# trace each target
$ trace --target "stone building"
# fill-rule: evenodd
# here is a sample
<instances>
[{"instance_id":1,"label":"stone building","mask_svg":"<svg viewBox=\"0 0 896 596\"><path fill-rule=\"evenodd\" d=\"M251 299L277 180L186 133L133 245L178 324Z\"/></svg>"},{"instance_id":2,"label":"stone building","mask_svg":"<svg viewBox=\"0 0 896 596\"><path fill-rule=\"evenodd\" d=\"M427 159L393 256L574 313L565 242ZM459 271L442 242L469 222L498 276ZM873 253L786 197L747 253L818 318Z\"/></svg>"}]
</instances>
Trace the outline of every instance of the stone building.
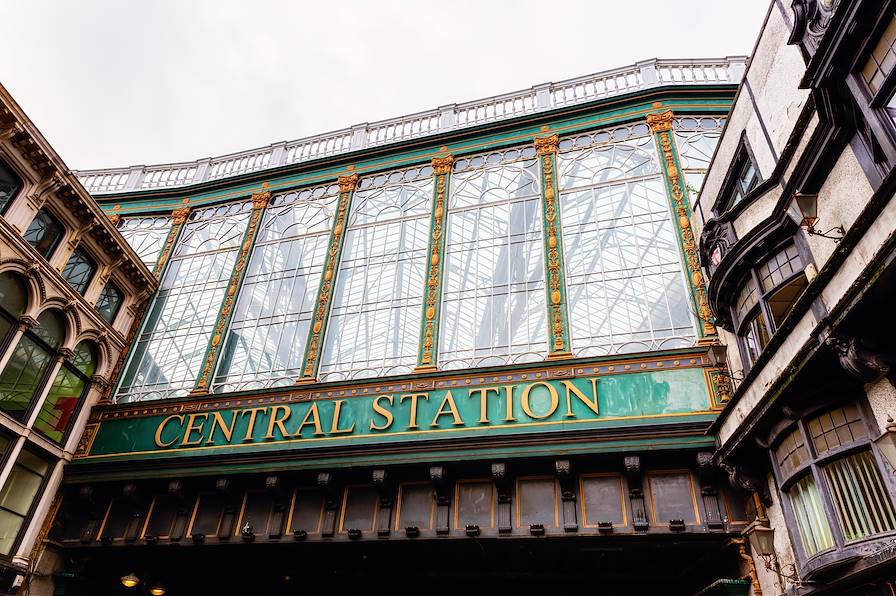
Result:
<instances>
[{"instance_id":1,"label":"stone building","mask_svg":"<svg viewBox=\"0 0 896 596\"><path fill-rule=\"evenodd\" d=\"M893 594L896 529L894 466L896 462L896 392L894 388L894 264L896 132L893 91L896 86L896 21L893 2L795 0L790 7L773 1L700 194L694 205L693 226L700 238L700 257L708 282L708 298L724 347L711 350L713 363L729 367L731 399L709 430L719 441L715 461L729 473L734 483L757 494L757 516L746 529L764 594Z\"/></svg>"},{"instance_id":2,"label":"stone building","mask_svg":"<svg viewBox=\"0 0 896 596\"><path fill-rule=\"evenodd\" d=\"M0 315L0 543L0 576L6 587L19 584L33 568L50 526L43 521L56 513L61 499L56 498L66 465L76 451L92 405L109 397L110 383L120 366L132 327L158 285L155 278L9 94L0 86Z\"/></svg>"}]
</instances>

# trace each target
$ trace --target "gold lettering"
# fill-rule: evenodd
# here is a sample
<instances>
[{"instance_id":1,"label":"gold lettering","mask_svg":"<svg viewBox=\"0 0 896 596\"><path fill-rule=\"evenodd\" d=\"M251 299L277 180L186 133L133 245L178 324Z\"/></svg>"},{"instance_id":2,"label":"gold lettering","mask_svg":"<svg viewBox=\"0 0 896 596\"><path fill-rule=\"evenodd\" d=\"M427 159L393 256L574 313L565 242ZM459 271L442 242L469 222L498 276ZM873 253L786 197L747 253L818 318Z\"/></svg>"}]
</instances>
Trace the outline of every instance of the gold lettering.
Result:
<instances>
[{"instance_id":1,"label":"gold lettering","mask_svg":"<svg viewBox=\"0 0 896 596\"><path fill-rule=\"evenodd\" d=\"M380 400L383 399L388 400L389 405L392 406L394 398L391 394L377 395L372 404L373 411L384 418L384 425L377 425L374 420L371 420L370 425L370 430L388 430L393 423L394 419L393 415L390 410L387 409L380 405Z\"/></svg>"},{"instance_id":2,"label":"gold lettering","mask_svg":"<svg viewBox=\"0 0 896 596\"><path fill-rule=\"evenodd\" d=\"M504 385L505 392L506 406L506 413L505 422L512 422L516 421L513 411L513 391L516 385Z\"/></svg>"},{"instance_id":3,"label":"gold lettering","mask_svg":"<svg viewBox=\"0 0 896 596\"><path fill-rule=\"evenodd\" d=\"M567 417L576 417L572 411L571 406L571 394L574 394L576 398L591 410L595 415L599 415L599 409L597 392L596 387L597 378L591 378L592 390L592 397L593 401L588 398L583 392L576 387L572 381L566 380L561 381L566 389L566 393Z\"/></svg>"},{"instance_id":4,"label":"gold lettering","mask_svg":"<svg viewBox=\"0 0 896 596\"><path fill-rule=\"evenodd\" d=\"M351 433L354 429L355 425L353 422L350 428L346 429L339 429L339 422L342 404L346 401L341 399L335 401L333 418L330 431L330 434L336 434Z\"/></svg>"},{"instance_id":5,"label":"gold lettering","mask_svg":"<svg viewBox=\"0 0 896 596\"><path fill-rule=\"evenodd\" d=\"M181 446L199 445L203 440L202 431L204 426L204 421L207 420L208 414L207 412L205 413L198 413L190 414L187 419L186 429L181 442ZM200 434L197 439L193 440L190 437L194 431L198 431ZM200 417L204 419L202 423L201 421L198 425L194 425L195 420Z\"/></svg>"},{"instance_id":6,"label":"gold lettering","mask_svg":"<svg viewBox=\"0 0 896 596\"><path fill-rule=\"evenodd\" d=\"M418 428L417 421L417 408L418 398L422 397L424 400L428 400L430 394L426 393L415 393L413 394L405 394L400 396L399 403L403 403L406 398L410 398L411 402L410 415L410 424L408 425L408 429Z\"/></svg>"},{"instance_id":7,"label":"gold lettering","mask_svg":"<svg viewBox=\"0 0 896 596\"><path fill-rule=\"evenodd\" d=\"M179 435L176 436L168 442L163 442L162 435L168 423L176 419L182 426L184 419L184 415L176 414L167 417L161 422L157 428L155 435L155 445L160 448L166 448L171 446L177 442Z\"/></svg>"},{"instance_id":8,"label":"gold lettering","mask_svg":"<svg viewBox=\"0 0 896 596\"><path fill-rule=\"evenodd\" d=\"M462 419L459 414L455 401L450 390L446 394L441 403L439 409L434 418L430 426L433 427L437 427L439 418L444 415L452 415L453 419L452 426L463 426L464 424Z\"/></svg>"},{"instance_id":9,"label":"gold lettering","mask_svg":"<svg viewBox=\"0 0 896 596\"><path fill-rule=\"evenodd\" d=\"M249 408L241 410L238 414L243 415L249 412L249 420L247 430L242 442L250 442L254 440L253 437L254 427L258 413L266 411L268 407L256 407L254 408Z\"/></svg>"},{"instance_id":10,"label":"gold lettering","mask_svg":"<svg viewBox=\"0 0 896 596\"><path fill-rule=\"evenodd\" d=\"M324 434L320 425L318 408L316 403L312 403L311 406L307 412L297 430L292 436L300 436L304 427L308 425L313 425L315 430L312 436L319 436Z\"/></svg>"},{"instance_id":11,"label":"gold lettering","mask_svg":"<svg viewBox=\"0 0 896 596\"><path fill-rule=\"evenodd\" d=\"M267 434L262 438L267 439L274 439L274 427L276 426L279 430L282 437L287 438L288 434L284 426L284 422L291 416L291 411L289 407L284 405L276 405L271 407L269 423L268 424Z\"/></svg>"},{"instance_id":12,"label":"gold lettering","mask_svg":"<svg viewBox=\"0 0 896 596\"><path fill-rule=\"evenodd\" d=\"M234 428L237 417L238 411L235 410L231 412L231 420L229 426L225 425L223 417L220 412L213 412L212 424L208 439L205 444L209 445L214 444L214 435L216 428L220 428L227 444L231 442Z\"/></svg>"},{"instance_id":13,"label":"gold lettering","mask_svg":"<svg viewBox=\"0 0 896 596\"><path fill-rule=\"evenodd\" d=\"M552 415L556 410L559 404L559 397L555 388L549 383L539 381L526 385L521 396L521 405L525 414L529 417L535 419L543 419ZM539 416L532 411L529 401L529 396L532 389L539 384L547 388L549 392L551 400L551 405L548 411L544 414Z\"/></svg>"},{"instance_id":14,"label":"gold lettering","mask_svg":"<svg viewBox=\"0 0 896 596\"><path fill-rule=\"evenodd\" d=\"M488 416L487 406L488 398L488 392L492 391L499 395L500 393L500 387L481 387L483 388L470 389L469 393L471 398L478 393L480 401L480 413L479 424L486 424L490 423Z\"/></svg>"}]
</instances>

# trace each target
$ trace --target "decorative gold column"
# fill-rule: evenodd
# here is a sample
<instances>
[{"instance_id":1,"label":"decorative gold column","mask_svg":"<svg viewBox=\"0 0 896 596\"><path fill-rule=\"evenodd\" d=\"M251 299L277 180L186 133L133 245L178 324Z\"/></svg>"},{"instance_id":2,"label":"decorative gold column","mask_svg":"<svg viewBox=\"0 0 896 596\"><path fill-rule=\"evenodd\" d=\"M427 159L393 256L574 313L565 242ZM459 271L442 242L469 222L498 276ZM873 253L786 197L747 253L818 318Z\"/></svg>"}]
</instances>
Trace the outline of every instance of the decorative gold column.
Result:
<instances>
[{"instance_id":1,"label":"decorative gold column","mask_svg":"<svg viewBox=\"0 0 896 596\"><path fill-rule=\"evenodd\" d=\"M557 359L568 358L572 356L569 334L565 295L565 275L563 262L562 239L558 198L559 192L555 174L556 166L556 155L560 137L555 134L547 137L534 139L535 147L540 160L542 175L542 221L544 244L546 292L549 329L549 344L548 359Z\"/></svg>"},{"instance_id":2,"label":"decorative gold column","mask_svg":"<svg viewBox=\"0 0 896 596\"><path fill-rule=\"evenodd\" d=\"M198 395L207 394L209 390L210 378L214 370L220 350L220 345L226 333L237 297L239 288L245 275L245 271L257 234L258 227L271 197L266 181L259 192L252 195L252 209L249 220L226 291L206 353L200 375L190 395Z\"/></svg>"},{"instance_id":3,"label":"decorative gold column","mask_svg":"<svg viewBox=\"0 0 896 596\"><path fill-rule=\"evenodd\" d=\"M699 317L698 328L699 344L715 343L717 334L712 313L708 303L707 293L700 265L696 243L690 221L691 211L688 200L683 190L683 183L680 176L679 159L672 132L673 112L669 110L664 112L646 115L647 123L654 135L662 160L664 177L667 185L667 191L673 202L674 218L680 246L689 274L689 283L693 302Z\"/></svg>"},{"instance_id":4,"label":"decorative gold column","mask_svg":"<svg viewBox=\"0 0 896 596\"><path fill-rule=\"evenodd\" d=\"M340 193L338 209L329 241L324 271L321 278L313 320L307 343L302 374L295 382L299 384L315 382L319 364L321 348L327 321L332 302L332 290L339 264L344 240L344 235L349 208L358 180L357 173L338 177Z\"/></svg>"},{"instance_id":5,"label":"decorative gold column","mask_svg":"<svg viewBox=\"0 0 896 596\"><path fill-rule=\"evenodd\" d=\"M449 154L431 159L435 180L431 218L431 227L430 248L427 260L427 275L418 360L416 372L432 371L437 369L440 313L444 255L445 247L445 229L447 225L447 206L449 182L455 158Z\"/></svg>"},{"instance_id":6,"label":"decorative gold column","mask_svg":"<svg viewBox=\"0 0 896 596\"><path fill-rule=\"evenodd\" d=\"M171 215L172 219L172 226L169 232L162 250L152 272L157 278L161 278L165 266L171 255L173 248L191 212L189 205L189 199L183 199L183 206L173 211Z\"/></svg>"}]
</instances>

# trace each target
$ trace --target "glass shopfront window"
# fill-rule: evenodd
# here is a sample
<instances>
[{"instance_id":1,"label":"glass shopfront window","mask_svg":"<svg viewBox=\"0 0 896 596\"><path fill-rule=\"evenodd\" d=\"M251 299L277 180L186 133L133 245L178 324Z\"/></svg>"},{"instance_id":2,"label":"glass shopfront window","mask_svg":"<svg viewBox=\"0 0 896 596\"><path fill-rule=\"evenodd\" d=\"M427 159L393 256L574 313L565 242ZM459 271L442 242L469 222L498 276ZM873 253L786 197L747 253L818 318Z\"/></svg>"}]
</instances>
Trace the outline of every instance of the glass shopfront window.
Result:
<instances>
[{"instance_id":1,"label":"glass shopfront window","mask_svg":"<svg viewBox=\"0 0 896 596\"><path fill-rule=\"evenodd\" d=\"M811 416L798 422L796 427L777 440L774 449L774 461L780 485L786 496L804 557L808 559L828 549L847 547L851 543L896 531L896 517L889 488L880 470L880 465L869 436L868 428L857 405L850 404Z\"/></svg>"},{"instance_id":2,"label":"glass shopfront window","mask_svg":"<svg viewBox=\"0 0 896 596\"><path fill-rule=\"evenodd\" d=\"M330 236L334 214L338 204L339 189L336 184L280 194L273 197L260 227L228 333L215 381L215 391L225 391L291 385L300 374Z\"/></svg>"},{"instance_id":3,"label":"glass shopfront window","mask_svg":"<svg viewBox=\"0 0 896 596\"><path fill-rule=\"evenodd\" d=\"M677 239L653 138L647 126L639 124L581 135L561 141L558 165L562 229L573 352L578 356L591 356L692 346L696 335Z\"/></svg>"},{"instance_id":4,"label":"glass shopfront window","mask_svg":"<svg viewBox=\"0 0 896 596\"><path fill-rule=\"evenodd\" d=\"M423 297L426 260L429 245L430 215L433 192L432 167L426 166L361 178L352 200L340 266L337 275L330 316L320 364L319 378L323 381L401 374L411 372L416 364Z\"/></svg>"}]
</instances>

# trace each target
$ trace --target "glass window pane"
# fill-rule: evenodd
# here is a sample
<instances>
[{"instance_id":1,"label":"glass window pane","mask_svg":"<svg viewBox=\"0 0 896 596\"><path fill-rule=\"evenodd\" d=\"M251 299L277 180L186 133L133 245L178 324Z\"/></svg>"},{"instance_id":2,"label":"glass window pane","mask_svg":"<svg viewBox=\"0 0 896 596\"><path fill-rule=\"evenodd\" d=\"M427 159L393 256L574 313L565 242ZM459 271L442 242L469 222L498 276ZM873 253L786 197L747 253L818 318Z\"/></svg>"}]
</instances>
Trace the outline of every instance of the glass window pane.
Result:
<instances>
[{"instance_id":1,"label":"glass window pane","mask_svg":"<svg viewBox=\"0 0 896 596\"><path fill-rule=\"evenodd\" d=\"M26 241L34 247L40 255L48 260L61 239L64 233L64 229L61 223L45 209L41 209L36 215L23 235Z\"/></svg>"},{"instance_id":2,"label":"glass window pane","mask_svg":"<svg viewBox=\"0 0 896 596\"><path fill-rule=\"evenodd\" d=\"M820 456L831 450L856 442L867 437L867 431L858 409L855 405L850 405L829 411L808 421L809 433L816 453Z\"/></svg>"},{"instance_id":3,"label":"glass window pane","mask_svg":"<svg viewBox=\"0 0 896 596\"><path fill-rule=\"evenodd\" d=\"M319 378L323 381L409 373L416 364L430 226L430 213L433 191L432 169L426 167L392 172L362 178L353 198L341 261L333 294L333 301L321 359Z\"/></svg>"},{"instance_id":4,"label":"glass window pane","mask_svg":"<svg viewBox=\"0 0 896 596\"><path fill-rule=\"evenodd\" d=\"M150 270L153 270L159 257L172 226L171 216L147 216L143 217L122 218L117 228L124 238Z\"/></svg>"},{"instance_id":5,"label":"glass window pane","mask_svg":"<svg viewBox=\"0 0 896 596\"><path fill-rule=\"evenodd\" d=\"M19 458L12 468L5 484L0 492L0 554L9 555L16 538L49 468L49 464L38 456L28 451L24 450L20 453Z\"/></svg>"},{"instance_id":6,"label":"glass window pane","mask_svg":"<svg viewBox=\"0 0 896 596\"><path fill-rule=\"evenodd\" d=\"M764 293L772 290L786 279L798 272L803 271L805 267L798 251L794 244L790 244L783 249L778 253L763 263L759 268L758 272Z\"/></svg>"},{"instance_id":7,"label":"glass window pane","mask_svg":"<svg viewBox=\"0 0 896 596\"><path fill-rule=\"evenodd\" d=\"M9 205L22 188L22 183L20 179L4 161L0 160L0 213L4 213Z\"/></svg>"},{"instance_id":8,"label":"glass window pane","mask_svg":"<svg viewBox=\"0 0 896 596\"><path fill-rule=\"evenodd\" d=\"M71 361L64 363L57 374L42 405L34 426L38 430L54 442L61 444L71 420L78 412L80 403L90 378L94 374L96 366L95 349L87 342L81 342L75 349Z\"/></svg>"},{"instance_id":9,"label":"glass window pane","mask_svg":"<svg viewBox=\"0 0 896 596\"><path fill-rule=\"evenodd\" d=\"M770 338L764 314L760 310L754 317L749 320L743 328L742 335L748 358L751 363L756 361L762 351L767 344Z\"/></svg>"},{"instance_id":10,"label":"glass window pane","mask_svg":"<svg viewBox=\"0 0 896 596\"><path fill-rule=\"evenodd\" d=\"M440 336L440 361L442 369L466 368L542 360L547 352L547 338L539 166L537 157L522 158L521 148L469 158L469 166L456 168L450 182ZM485 167L472 167L480 160L489 165Z\"/></svg>"},{"instance_id":11,"label":"glass window pane","mask_svg":"<svg viewBox=\"0 0 896 596\"><path fill-rule=\"evenodd\" d=\"M789 476L795 471L809 462L809 454L801 431L797 429L785 437L778 446L775 451L777 460L782 473L785 478Z\"/></svg>"},{"instance_id":12,"label":"glass window pane","mask_svg":"<svg viewBox=\"0 0 896 596\"><path fill-rule=\"evenodd\" d=\"M86 290L97 268L95 261L81 248L77 248L73 252L65 266L62 272L63 277L76 292L83 294Z\"/></svg>"},{"instance_id":13,"label":"glass window pane","mask_svg":"<svg viewBox=\"0 0 896 596\"><path fill-rule=\"evenodd\" d=\"M0 307L13 317L17 317L24 312L27 306L28 296L27 287L21 277L13 273L5 272L0 275Z\"/></svg>"},{"instance_id":14,"label":"glass window pane","mask_svg":"<svg viewBox=\"0 0 896 596\"><path fill-rule=\"evenodd\" d=\"M789 497L793 508L798 530L806 556L811 556L834 545L833 536L831 530L814 477L810 474L796 483L788 492Z\"/></svg>"},{"instance_id":15,"label":"glass window pane","mask_svg":"<svg viewBox=\"0 0 896 596\"><path fill-rule=\"evenodd\" d=\"M246 228L251 210L251 202L225 205L194 211L186 224L161 282L160 289L148 311L147 318L119 387L118 399L122 401L137 401L186 395L194 386L202 364Z\"/></svg>"},{"instance_id":16,"label":"glass window pane","mask_svg":"<svg viewBox=\"0 0 896 596\"><path fill-rule=\"evenodd\" d=\"M332 227L332 220L338 204L339 187L332 185L276 195L271 201L259 230L224 346L215 383L215 391L230 391L290 385L299 377Z\"/></svg>"},{"instance_id":17,"label":"glass window pane","mask_svg":"<svg viewBox=\"0 0 896 596\"><path fill-rule=\"evenodd\" d=\"M32 399L39 387L44 374L52 359L51 354L40 344L28 335L24 335L16 346L0 376L0 409L18 420L22 420Z\"/></svg>"},{"instance_id":18,"label":"glass window pane","mask_svg":"<svg viewBox=\"0 0 896 596\"><path fill-rule=\"evenodd\" d=\"M565 255L567 294L573 349L577 356L590 356L686 347L694 344L695 330L690 298L664 183L660 175L654 140L647 130L640 130L621 140L615 135L602 131L576 138L568 150L561 149L558 162L562 232Z\"/></svg>"},{"instance_id":19,"label":"glass window pane","mask_svg":"<svg viewBox=\"0 0 896 596\"><path fill-rule=\"evenodd\" d=\"M799 275L781 287L770 296L767 300L771 312L773 325L776 330L778 328L789 313L809 283L805 275Z\"/></svg>"},{"instance_id":20,"label":"glass window pane","mask_svg":"<svg viewBox=\"0 0 896 596\"><path fill-rule=\"evenodd\" d=\"M896 529L896 518L891 501L873 455L868 450L827 464L825 470L838 518L847 540L853 540L891 531Z\"/></svg>"},{"instance_id":21,"label":"glass window pane","mask_svg":"<svg viewBox=\"0 0 896 596\"><path fill-rule=\"evenodd\" d=\"M114 284L110 282L102 290L96 305L96 309L104 320L111 324L114 320L121 305L123 298L123 294Z\"/></svg>"},{"instance_id":22,"label":"glass window pane","mask_svg":"<svg viewBox=\"0 0 896 596\"><path fill-rule=\"evenodd\" d=\"M872 94L877 92L896 65L896 17L893 17L873 50L865 66L862 71L862 75Z\"/></svg>"}]
</instances>

